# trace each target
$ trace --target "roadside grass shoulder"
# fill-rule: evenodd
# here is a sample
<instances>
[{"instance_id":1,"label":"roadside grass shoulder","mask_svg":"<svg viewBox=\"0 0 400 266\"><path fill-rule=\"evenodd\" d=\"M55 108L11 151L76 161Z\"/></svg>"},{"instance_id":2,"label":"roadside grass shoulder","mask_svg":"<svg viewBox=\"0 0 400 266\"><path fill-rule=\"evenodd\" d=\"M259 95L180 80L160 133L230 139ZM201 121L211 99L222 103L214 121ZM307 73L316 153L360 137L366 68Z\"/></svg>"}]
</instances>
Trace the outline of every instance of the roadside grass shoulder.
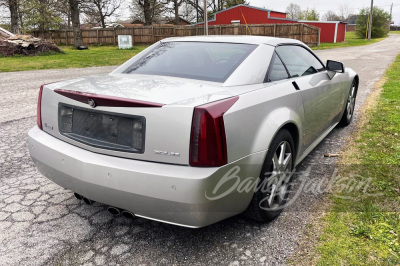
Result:
<instances>
[{"instance_id":1,"label":"roadside grass shoulder","mask_svg":"<svg viewBox=\"0 0 400 266\"><path fill-rule=\"evenodd\" d=\"M346 32L345 38L345 42L333 43L321 43L320 46L316 47L312 47L313 50L318 50L336 48L342 47L361 46L376 43L386 38L378 38L369 40L361 39L356 36L355 32Z\"/></svg>"},{"instance_id":2,"label":"roadside grass shoulder","mask_svg":"<svg viewBox=\"0 0 400 266\"><path fill-rule=\"evenodd\" d=\"M24 56L4 57L0 58L0 72L23 71L28 70L51 69L76 68L80 68L98 66L104 66L119 65L126 61L147 47L148 46L137 46L132 49L120 50L115 46L92 46L87 50L78 50L71 46L59 46L65 53L57 53L53 52L47 53L43 53L37 56Z\"/></svg>"},{"instance_id":3,"label":"roadside grass shoulder","mask_svg":"<svg viewBox=\"0 0 400 266\"><path fill-rule=\"evenodd\" d=\"M317 247L318 265L400 265L400 259L400 109L400 54L386 72L387 81L383 86L382 92L375 106L366 113L366 120L354 142L347 148L339 162L340 175L348 178L348 183L342 184L337 188L337 194L331 197L332 205L328 214L323 218L324 226ZM363 190L357 189L356 184L360 184L364 182Z\"/></svg>"},{"instance_id":4,"label":"roadside grass shoulder","mask_svg":"<svg viewBox=\"0 0 400 266\"><path fill-rule=\"evenodd\" d=\"M388 33L393 34L400 34L400 31L391 31Z\"/></svg>"}]
</instances>

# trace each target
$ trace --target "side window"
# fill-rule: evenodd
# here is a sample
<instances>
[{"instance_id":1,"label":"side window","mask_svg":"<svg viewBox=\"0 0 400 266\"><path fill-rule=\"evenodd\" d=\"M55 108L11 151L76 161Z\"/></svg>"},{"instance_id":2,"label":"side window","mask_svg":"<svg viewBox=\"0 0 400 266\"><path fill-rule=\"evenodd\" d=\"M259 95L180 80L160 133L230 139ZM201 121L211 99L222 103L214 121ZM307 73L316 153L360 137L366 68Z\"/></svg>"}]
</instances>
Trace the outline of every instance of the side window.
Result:
<instances>
[{"instance_id":1,"label":"side window","mask_svg":"<svg viewBox=\"0 0 400 266\"><path fill-rule=\"evenodd\" d=\"M276 47L276 52L278 53L288 70L291 77L295 77L308 75L316 73L320 71L324 70L324 66L320 62L314 55L304 48L300 46L290 45L285 45Z\"/></svg>"},{"instance_id":2,"label":"side window","mask_svg":"<svg viewBox=\"0 0 400 266\"><path fill-rule=\"evenodd\" d=\"M275 52L274 54L271 66L270 65L270 70L266 82L276 81L289 78L287 71L281 60L277 54Z\"/></svg>"}]
</instances>

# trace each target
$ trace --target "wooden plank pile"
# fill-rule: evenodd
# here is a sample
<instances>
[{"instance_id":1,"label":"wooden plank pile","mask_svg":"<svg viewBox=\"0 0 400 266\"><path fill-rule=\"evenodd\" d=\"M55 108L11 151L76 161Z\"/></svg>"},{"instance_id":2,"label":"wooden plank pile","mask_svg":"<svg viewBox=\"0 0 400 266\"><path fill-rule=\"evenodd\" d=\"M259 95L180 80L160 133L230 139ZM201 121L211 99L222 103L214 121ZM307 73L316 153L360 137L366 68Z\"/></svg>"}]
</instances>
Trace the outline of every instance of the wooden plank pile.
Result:
<instances>
[{"instance_id":1,"label":"wooden plank pile","mask_svg":"<svg viewBox=\"0 0 400 266\"><path fill-rule=\"evenodd\" d=\"M1 28L0 29L0 55L7 56L5 57L16 55L36 55L43 52L58 52L62 53L62 50L57 47L52 41L36 38L30 35L15 35Z\"/></svg>"}]
</instances>

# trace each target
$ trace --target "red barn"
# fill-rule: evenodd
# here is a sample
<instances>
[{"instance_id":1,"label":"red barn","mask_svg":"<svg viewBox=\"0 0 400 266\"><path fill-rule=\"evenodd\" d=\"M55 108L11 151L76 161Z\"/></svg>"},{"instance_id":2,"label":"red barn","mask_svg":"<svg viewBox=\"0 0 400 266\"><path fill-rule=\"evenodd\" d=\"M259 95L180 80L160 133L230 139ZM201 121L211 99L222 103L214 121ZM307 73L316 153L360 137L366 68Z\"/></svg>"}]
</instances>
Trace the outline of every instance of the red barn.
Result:
<instances>
[{"instance_id":1,"label":"red barn","mask_svg":"<svg viewBox=\"0 0 400 266\"><path fill-rule=\"evenodd\" d=\"M321 29L320 42L342 42L345 40L346 24L338 21L302 21L287 19L287 14L285 13L241 4L215 13L213 19L209 20L208 25L223 25L235 23L246 24L265 24L288 23L305 23L317 27ZM197 25L201 25L204 23L200 23Z\"/></svg>"}]
</instances>

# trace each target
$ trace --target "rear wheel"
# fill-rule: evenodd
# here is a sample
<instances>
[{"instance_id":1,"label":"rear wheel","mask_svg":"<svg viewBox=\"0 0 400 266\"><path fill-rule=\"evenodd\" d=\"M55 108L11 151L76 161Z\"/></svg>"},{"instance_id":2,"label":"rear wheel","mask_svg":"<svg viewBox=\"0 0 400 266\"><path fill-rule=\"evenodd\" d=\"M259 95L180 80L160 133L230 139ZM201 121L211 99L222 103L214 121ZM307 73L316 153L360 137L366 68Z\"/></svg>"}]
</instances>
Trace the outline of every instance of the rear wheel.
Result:
<instances>
[{"instance_id":1,"label":"rear wheel","mask_svg":"<svg viewBox=\"0 0 400 266\"><path fill-rule=\"evenodd\" d=\"M349 94L347 100L346 106L342 117L338 125L342 127L348 126L351 122L353 118L354 111L356 99L357 89L357 84L356 80L353 80Z\"/></svg>"},{"instance_id":2,"label":"rear wheel","mask_svg":"<svg viewBox=\"0 0 400 266\"><path fill-rule=\"evenodd\" d=\"M282 211L286 203L290 189L291 175L294 165L294 144L293 139L289 131L284 129L278 132L276 136L271 143L260 176L258 188L253 197L245 213L246 216L257 221L264 222L272 220L278 216Z\"/></svg>"}]
</instances>

